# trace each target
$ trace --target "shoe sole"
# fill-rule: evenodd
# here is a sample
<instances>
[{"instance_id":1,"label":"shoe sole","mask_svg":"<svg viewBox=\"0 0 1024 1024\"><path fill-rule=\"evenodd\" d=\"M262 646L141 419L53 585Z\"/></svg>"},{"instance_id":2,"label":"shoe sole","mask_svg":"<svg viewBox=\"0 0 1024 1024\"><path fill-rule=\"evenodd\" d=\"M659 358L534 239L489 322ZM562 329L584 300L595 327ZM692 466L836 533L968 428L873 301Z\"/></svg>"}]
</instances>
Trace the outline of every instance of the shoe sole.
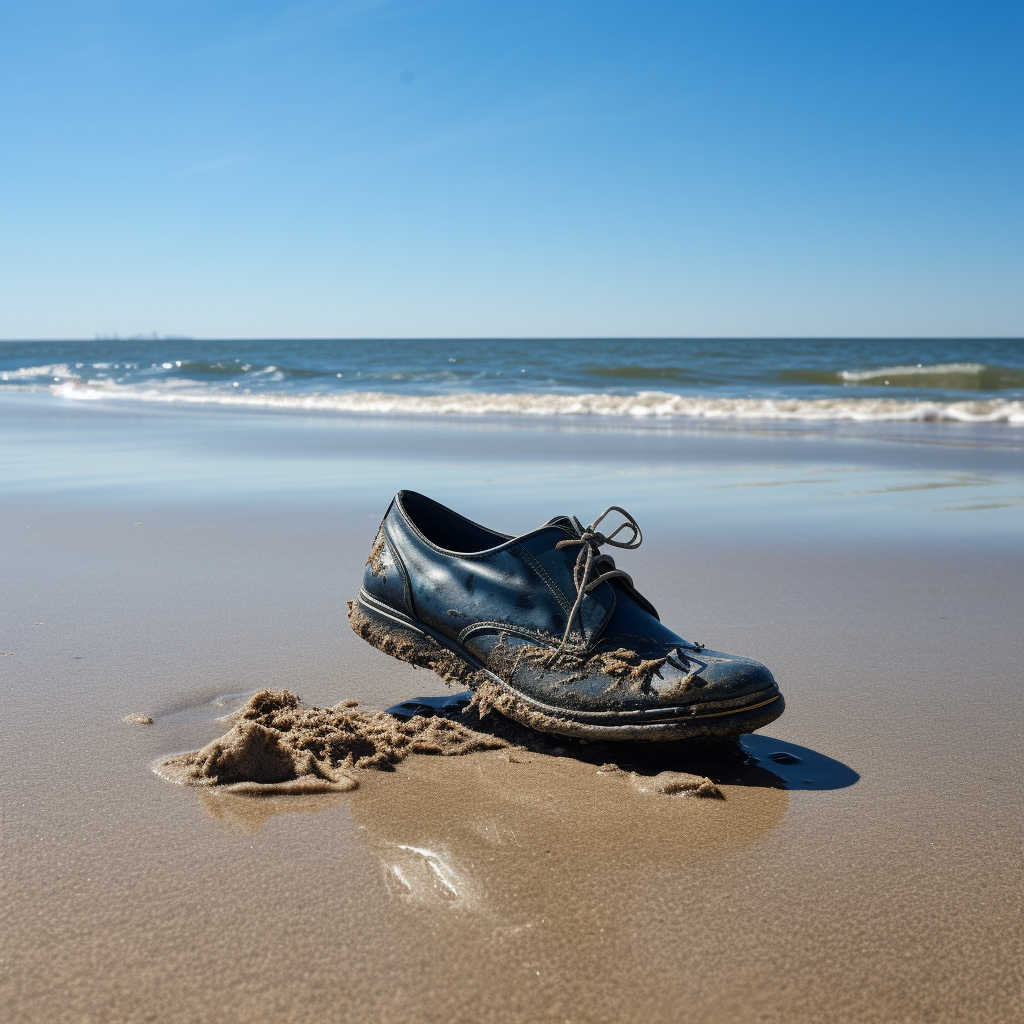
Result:
<instances>
[{"instance_id":1,"label":"shoe sole","mask_svg":"<svg viewBox=\"0 0 1024 1024\"><path fill-rule=\"evenodd\" d=\"M652 741L704 738L726 738L752 732L772 722L782 714L786 704L776 685L729 701L712 702L627 714L612 712L578 712L546 705L513 689L466 652L457 648L447 639L360 591L357 600L348 602L348 620L354 632L371 645L394 658L434 672L446 682L474 690L474 703L483 717L491 708L520 724L536 730L591 740Z\"/></svg>"}]
</instances>

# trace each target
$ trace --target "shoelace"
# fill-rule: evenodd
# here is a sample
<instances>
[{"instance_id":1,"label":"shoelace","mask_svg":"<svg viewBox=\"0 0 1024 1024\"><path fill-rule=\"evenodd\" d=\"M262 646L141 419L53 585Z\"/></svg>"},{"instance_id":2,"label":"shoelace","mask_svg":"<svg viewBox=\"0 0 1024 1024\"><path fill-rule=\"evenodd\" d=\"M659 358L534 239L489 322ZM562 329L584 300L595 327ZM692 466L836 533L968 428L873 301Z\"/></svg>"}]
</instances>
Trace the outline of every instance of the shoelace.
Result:
<instances>
[{"instance_id":1,"label":"shoelace","mask_svg":"<svg viewBox=\"0 0 1024 1024\"><path fill-rule=\"evenodd\" d=\"M580 551L575 564L573 574L577 592L575 601L569 616L565 632L558 650L563 650L568 644L573 623L582 606L585 596L602 583L616 577L623 577L632 585L632 578L621 569L617 569L611 556L600 553L600 546L609 545L623 549L637 549L642 543L642 534L636 520L624 509L618 506L610 506L591 524L583 529L579 538L561 540L554 546L559 549L580 545ZM596 529L611 512L617 512L624 517L624 522L607 536ZM620 532L627 529L632 532L628 541L619 541L614 539ZM595 569L601 574L591 578ZM599 571L609 566L603 573Z\"/></svg>"}]
</instances>

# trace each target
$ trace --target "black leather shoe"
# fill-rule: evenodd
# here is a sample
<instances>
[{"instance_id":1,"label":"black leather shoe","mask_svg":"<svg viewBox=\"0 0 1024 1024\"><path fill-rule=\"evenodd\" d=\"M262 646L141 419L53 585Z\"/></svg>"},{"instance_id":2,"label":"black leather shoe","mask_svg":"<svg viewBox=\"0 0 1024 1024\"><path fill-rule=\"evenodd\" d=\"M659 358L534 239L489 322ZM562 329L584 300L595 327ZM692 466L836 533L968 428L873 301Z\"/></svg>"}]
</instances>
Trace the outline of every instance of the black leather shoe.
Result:
<instances>
[{"instance_id":1,"label":"black leather shoe","mask_svg":"<svg viewBox=\"0 0 1024 1024\"><path fill-rule=\"evenodd\" d=\"M358 634L385 653L436 672L447 681L471 687L481 715L492 708L531 728L589 739L657 740L732 736L762 727L782 715L785 703L769 670L758 662L717 652L683 639L662 624L655 609L601 547L638 548L643 538L631 515L614 505L587 528L573 517L560 516L533 531L514 538L483 528L421 494L403 490L392 501L371 549L358 598L349 603L349 621ZM596 529L613 512L621 515L622 523L607 536Z\"/></svg>"}]
</instances>

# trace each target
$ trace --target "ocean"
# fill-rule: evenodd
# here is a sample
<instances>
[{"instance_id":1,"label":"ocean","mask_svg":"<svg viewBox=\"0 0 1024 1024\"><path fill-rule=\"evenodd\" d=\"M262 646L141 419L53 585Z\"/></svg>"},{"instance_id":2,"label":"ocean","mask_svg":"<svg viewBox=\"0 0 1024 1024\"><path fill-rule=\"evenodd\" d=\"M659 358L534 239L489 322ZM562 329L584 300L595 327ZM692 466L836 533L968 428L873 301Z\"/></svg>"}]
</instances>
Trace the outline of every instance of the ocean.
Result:
<instances>
[{"instance_id":1,"label":"ocean","mask_svg":"<svg viewBox=\"0 0 1024 1024\"><path fill-rule=\"evenodd\" d=\"M386 414L599 417L681 423L697 420L982 423L1024 427L1024 339L770 339L204 340L148 337L142 338L0 343L0 392L48 392L61 401L109 400Z\"/></svg>"}]
</instances>

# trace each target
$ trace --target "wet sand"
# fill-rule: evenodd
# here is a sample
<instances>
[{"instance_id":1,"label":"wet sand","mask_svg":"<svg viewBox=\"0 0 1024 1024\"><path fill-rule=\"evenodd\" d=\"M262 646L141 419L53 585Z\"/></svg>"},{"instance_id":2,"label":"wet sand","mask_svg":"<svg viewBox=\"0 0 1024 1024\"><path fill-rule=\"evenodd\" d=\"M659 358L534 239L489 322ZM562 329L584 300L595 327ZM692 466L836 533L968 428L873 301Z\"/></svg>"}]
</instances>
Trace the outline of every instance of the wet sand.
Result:
<instances>
[{"instance_id":1,"label":"wet sand","mask_svg":"<svg viewBox=\"0 0 1024 1024\"><path fill-rule=\"evenodd\" d=\"M429 674L389 660L350 632L344 616L394 479L423 471L396 451L377 479L357 478L339 454L329 489L242 485L268 467L238 460L237 491L136 483L87 487L23 486L0 506L2 609L0 835L0 1017L14 1021L1014 1021L1022 1018L1022 704L1024 544L969 497L906 509L920 492L897 493L869 517L843 510L860 498L821 499L812 530L798 505L813 501L822 464L800 456L800 440L736 439L732 491L622 475L591 435L547 439L547 458L574 474L568 504L550 480L526 488L511 470L458 507L500 529L524 529L562 510L586 516L598 495L625 504L641 521L647 541L625 566L668 620L694 639L767 662L787 697L787 714L747 744L754 765L681 756L672 767L711 776L725 800L644 791L627 772L610 772L565 748L408 757L391 771L362 771L355 791L257 797L170 785L150 769L162 756L201 747L225 731L223 719L257 689L285 687L320 707L355 699L367 710L449 690ZM827 468L888 466L916 482L913 446L879 447L851 439L825 444ZM970 472L968 452L930 447L920 457L937 483ZM984 472L1020 480L1019 452L983 450ZM767 463L799 485L785 508L763 484ZM209 418L206 443L231 447L238 419ZM146 421L128 445L143 450L168 437L167 423ZM476 442L508 453L516 443L477 431ZM90 466L88 422L73 454ZM697 465L703 452L698 437L677 458ZM465 495L454 471L434 492ZM152 717L152 724L124 723L130 713ZM727 523L711 500L731 502ZM454 443L439 427L436 451Z\"/></svg>"}]
</instances>

